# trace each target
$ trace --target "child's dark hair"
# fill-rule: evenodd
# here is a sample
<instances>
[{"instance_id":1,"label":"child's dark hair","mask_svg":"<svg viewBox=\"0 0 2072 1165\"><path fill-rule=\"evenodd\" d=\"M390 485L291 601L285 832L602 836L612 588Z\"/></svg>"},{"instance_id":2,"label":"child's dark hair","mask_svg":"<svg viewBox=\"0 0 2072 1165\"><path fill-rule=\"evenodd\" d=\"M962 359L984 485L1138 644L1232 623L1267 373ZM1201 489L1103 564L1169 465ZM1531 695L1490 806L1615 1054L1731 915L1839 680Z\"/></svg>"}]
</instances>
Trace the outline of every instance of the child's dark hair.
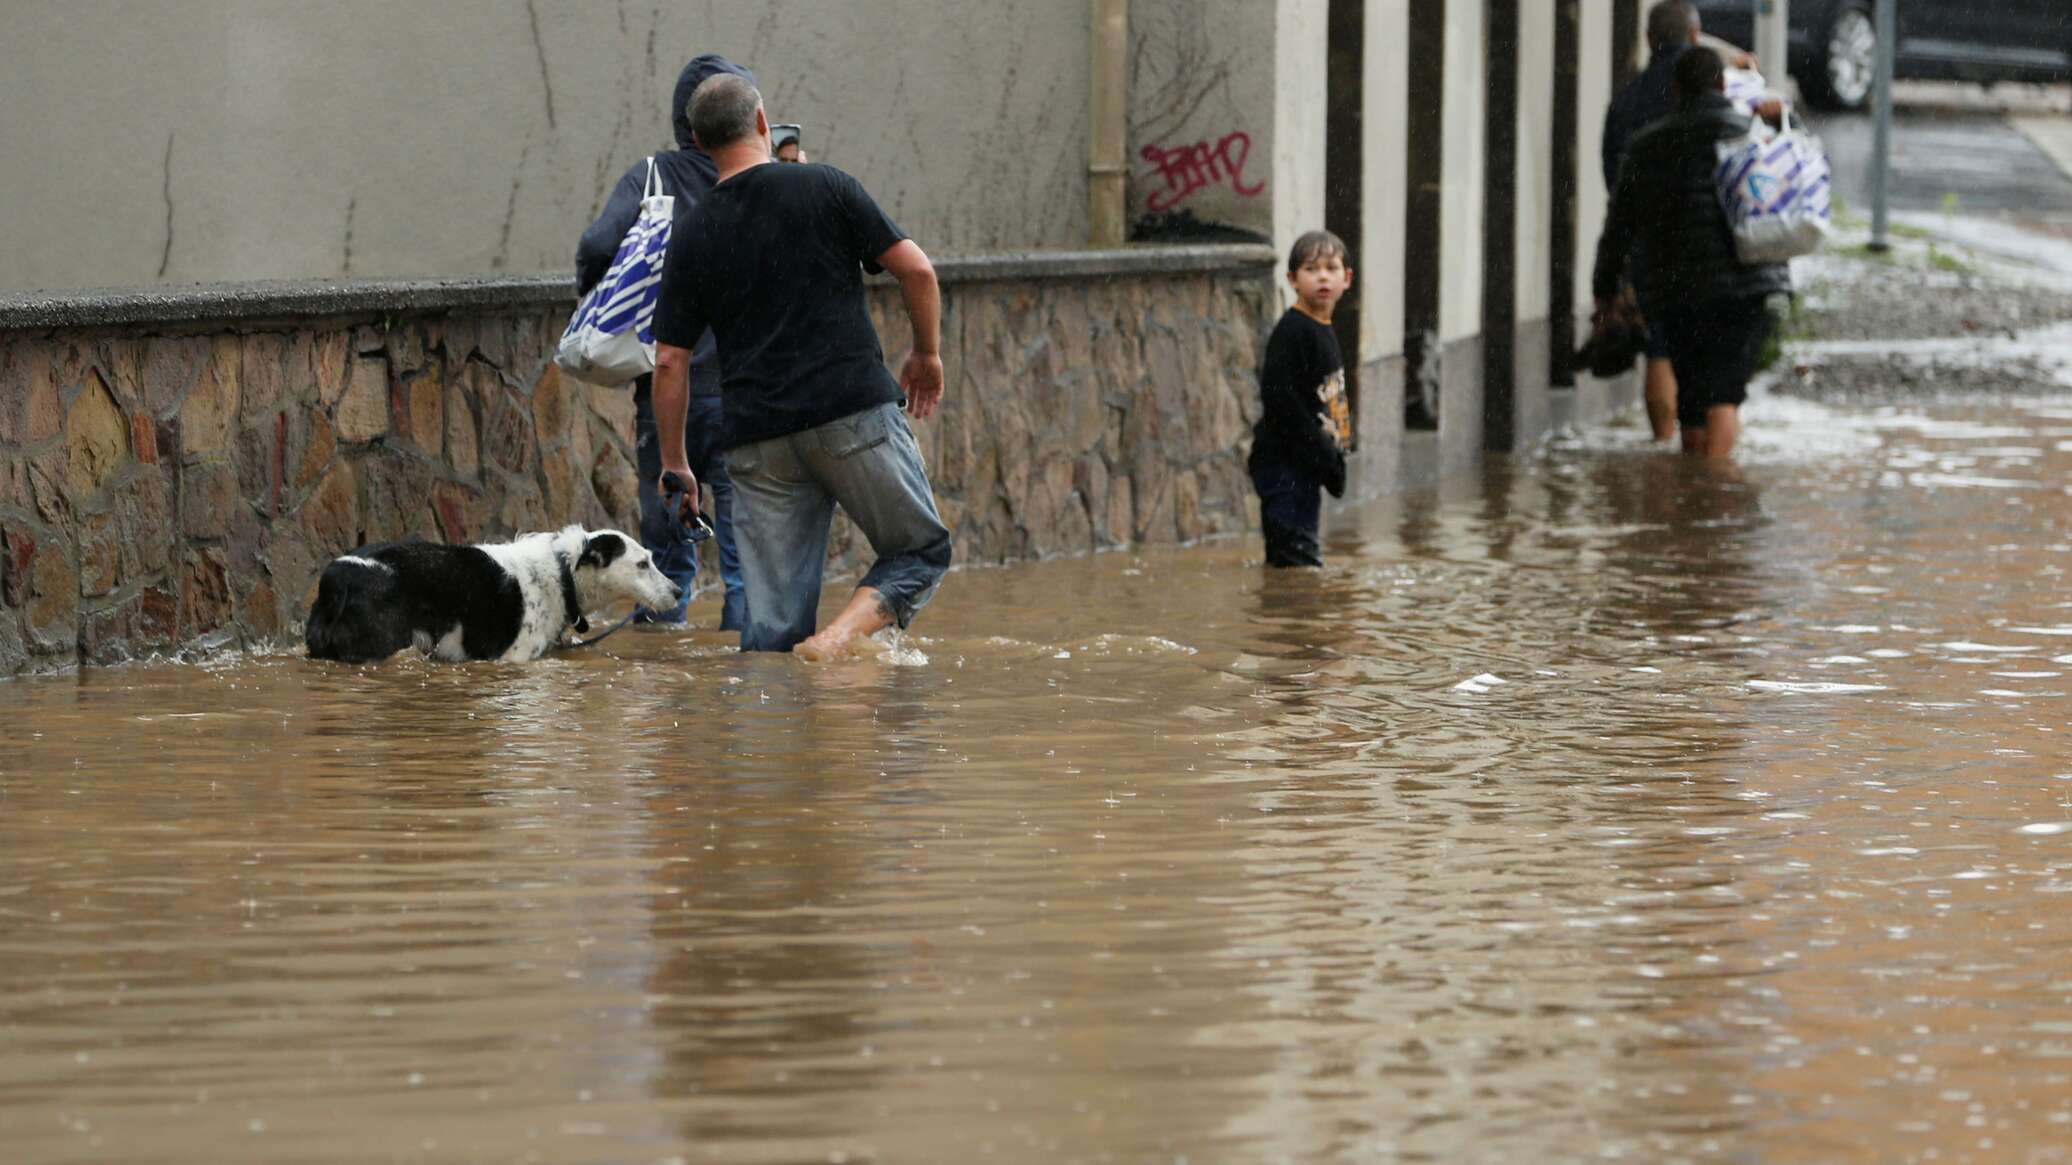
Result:
<instances>
[{"instance_id":1,"label":"child's dark hair","mask_svg":"<svg viewBox=\"0 0 2072 1165\"><path fill-rule=\"evenodd\" d=\"M1716 51L1701 45L1690 48L1677 58L1673 71L1674 94L1681 103L1689 104L1701 96L1720 90L1725 69L1725 61Z\"/></svg>"},{"instance_id":2,"label":"child's dark hair","mask_svg":"<svg viewBox=\"0 0 2072 1165\"><path fill-rule=\"evenodd\" d=\"M1349 259L1349 252L1343 240L1329 230L1312 230L1301 235L1294 244L1288 256L1288 272L1293 273L1312 260L1336 256L1344 263Z\"/></svg>"}]
</instances>

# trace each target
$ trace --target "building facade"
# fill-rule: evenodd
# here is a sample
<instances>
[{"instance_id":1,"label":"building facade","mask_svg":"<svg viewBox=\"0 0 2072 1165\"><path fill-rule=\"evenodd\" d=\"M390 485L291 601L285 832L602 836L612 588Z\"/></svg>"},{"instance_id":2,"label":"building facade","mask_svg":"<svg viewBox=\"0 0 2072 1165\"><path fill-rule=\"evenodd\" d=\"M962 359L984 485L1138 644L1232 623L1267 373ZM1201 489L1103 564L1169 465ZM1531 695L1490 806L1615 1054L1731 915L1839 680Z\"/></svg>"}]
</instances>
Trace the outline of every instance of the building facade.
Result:
<instances>
[{"instance_id":1,"label":"building facade","mask_svg":"<svg viewBox=\"0 0 2072 1165\"><path fill-rule=\"evenodd\" d=\"M1528 444L1559 419L1602 412L1631 388L1568 379L1562 358L1588 315L1587 260L1605 204L1595 144L1605 102L1637 49L1639 0L1063 0L1017 5L892 3L630 6L555 0L305 2L29 0L14 13L0 93L10 112L0 136L0 503L0 671L292 636L321 561L362 541L415 535L475 540L568 520L633 525L626 394L562 383L548 362L575 242L620 171L669 141L668 94L686 58L717 50L757 70L773 118L800 122L812 156L856 173L945 272L951 403L928 443L963 561L990 561L1242 531L1254 520L1242 467L1261 339L1286 302L1280 266L1295 235L1324 224L1352 244L1359 282L1339 331L1359 374L1355 493L1370 494ZM1437 433L1405 431L1404 394L1426 384L1439 399ZM905 351L888 300L878 305L890 359Z\"/></svg>"}]
</instances>

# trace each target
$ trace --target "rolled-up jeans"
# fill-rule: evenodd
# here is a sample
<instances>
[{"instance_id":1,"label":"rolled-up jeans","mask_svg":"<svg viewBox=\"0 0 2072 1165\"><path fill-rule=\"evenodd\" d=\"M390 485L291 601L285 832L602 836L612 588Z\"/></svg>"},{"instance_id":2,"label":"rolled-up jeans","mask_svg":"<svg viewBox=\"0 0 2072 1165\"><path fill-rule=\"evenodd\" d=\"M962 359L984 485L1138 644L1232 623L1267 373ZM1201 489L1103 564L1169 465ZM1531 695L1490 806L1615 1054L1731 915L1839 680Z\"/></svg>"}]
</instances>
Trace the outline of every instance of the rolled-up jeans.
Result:
<instances>
[{"instance_id":1,"label":"rolled-up jeans","mask_svg":"<svg viewBox=\"0 0 2072 1165\"><path fill-rule=\"evenodd\" d=\"M951 537L940 519L914 435L896 403L885 403L800 432L738 446L727 452L727 467L734 486L736 540L742 564L747 616L740 643L743 651L787 651L814 633L833 507L838 504L869 542L877 558L859 585L877 590L884 612L902 629L932 596L951 561Z\"/></svg>"}]
</instances>

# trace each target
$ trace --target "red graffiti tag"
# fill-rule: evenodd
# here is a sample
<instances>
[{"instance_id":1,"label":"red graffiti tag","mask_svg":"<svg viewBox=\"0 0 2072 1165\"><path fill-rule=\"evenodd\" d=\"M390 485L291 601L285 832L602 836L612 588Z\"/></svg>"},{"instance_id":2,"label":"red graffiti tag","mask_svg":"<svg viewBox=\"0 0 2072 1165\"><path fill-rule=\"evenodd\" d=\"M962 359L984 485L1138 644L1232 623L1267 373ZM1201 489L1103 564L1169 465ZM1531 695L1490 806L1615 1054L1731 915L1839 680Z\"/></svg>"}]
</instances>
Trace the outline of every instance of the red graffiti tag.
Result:
<instances>
[{"instance_id":1,"label":"red graffiti tag","mask_svg":"<svg viewBox=\"0 0 2072 1165\"><path fill-rule=\"evenodd\" d=\"M1155 212L1170 209L1202 188L1215 183L1227 183L1234 192L1243 197L1255 197L1265 189L1265 181L1246 185L1242 173L1251 148L1250 136L1242 131L1232 131L1213 144L1205 140L1189 145L1169 148L1146 144L1139 153L1156 168L1157 176L1166 182L1165 188L1153 192L1147 200L1148 209Z\"/></svg>"}]
</instances>

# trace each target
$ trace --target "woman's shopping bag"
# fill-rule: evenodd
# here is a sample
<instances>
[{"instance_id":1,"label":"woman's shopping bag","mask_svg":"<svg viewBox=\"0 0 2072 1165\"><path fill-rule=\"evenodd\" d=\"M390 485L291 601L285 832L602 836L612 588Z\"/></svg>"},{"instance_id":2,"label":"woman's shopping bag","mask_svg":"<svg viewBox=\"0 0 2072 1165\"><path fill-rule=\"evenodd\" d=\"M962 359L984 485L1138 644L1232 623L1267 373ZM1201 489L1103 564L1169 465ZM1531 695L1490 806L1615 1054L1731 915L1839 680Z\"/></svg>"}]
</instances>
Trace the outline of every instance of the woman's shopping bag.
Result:
<instances>
[{"instance_id":1,"label":"woman's shopping bag","mask_svg":"<svg viewBox=\"0 0 2072 1165\"><path fill-rule=\"evenodd\" d=\"M608 386L622 385L654 370L653 320L672 223L674 197L664 193L660 175L651 156L638 219L625 235L606 274L579 303L559 343L554 360L564 372L586 382Z\"/></svg>"},{"instance_id":2,"label":"woman's shopping bag","mask_svg":"<svg viewBox=\"0 0 2072 1165\"><path fill-rule=\"evenodd\" d=\"M1759 128L1719 144L1715 183L1734 238L1738 258L1745 264L1777 263L1818 250L1831 230L1830 163L1819 141L1796 124L1780 133L1770 134Z\"/></svg>"}]
</instances>

